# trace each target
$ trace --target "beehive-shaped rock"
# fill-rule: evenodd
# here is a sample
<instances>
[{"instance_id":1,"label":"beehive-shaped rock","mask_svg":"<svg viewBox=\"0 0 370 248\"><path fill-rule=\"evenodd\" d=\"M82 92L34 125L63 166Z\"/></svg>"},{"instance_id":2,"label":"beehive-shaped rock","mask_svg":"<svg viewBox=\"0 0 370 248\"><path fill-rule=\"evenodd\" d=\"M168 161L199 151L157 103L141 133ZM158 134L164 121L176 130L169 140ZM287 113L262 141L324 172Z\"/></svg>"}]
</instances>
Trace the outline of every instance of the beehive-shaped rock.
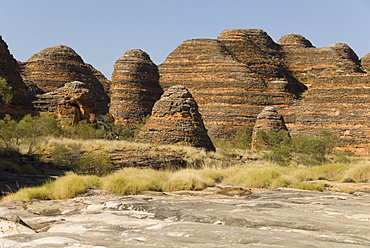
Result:
<instances>
[{"instance_id":1,"label":"beehive-shaped rock","mask_svg":"<svg viewBox=\"0 0 370 248\"><path fill-rule=\"evenodd\" d=\"M262 131L267 132L271 130L278 132L284 130L284 131L288 131L283 116L277 112L275 108L271 106L267 106L257 115L256 122L253 128L252 135L252 148L254 148L256 144L257 135L258 131Z\"/></svg>"},{"instance_id":2,"label":"beehive-shaped rock","mask_svg":"<svg viewBox=\"0 0 370 248\"><path fill-rule=\"evenodd\" d=\"M281 45L288 46L305 48L314 47L310 41L301 35L297 34L288 34L281 37L278 42Z\"/></svg>"},{"instance_id":3,"label":"beehive-shaped rock","mask_svg":"<svg viewBox=\"0 0 370 248\"><path fill-rule=\"evenodd\" d=\"M30 92L27 86L23 81L20 74L20 70L19 66L17 62L10 53L7 45L0 35L0 77L4 78L9 86L11 87L12 100L7 104L0 100L0 116L3 116L5 114L9 114L13 116L22 116L26 114L36 114L35 110L32 104L32 92Z\"/></svg>"},{"instance_id":4,"label":"beehive-shaped rock","mask_svg":"<svg viewBox=\"0 0 370 248\"><path fill-rule=\"evenodd\" d=\"M172 144L190 146L204 148L210 151L214 151L215 149L208 135L200 114L198 110L198 106L191 94L184 86L178 85L169 88L162 96L160 100L156 102L153 108L152 113L148 121L141 130L136 141L157 144Z\"/></svg>"},{"instance_id":5,"label":"beehive-shaped rock","mask_svg":"<svg viewBox=\"0 0 370 248\"><path fill-rule=\"evenodd\" d=\"M191 91L198 104L210 136L219 138L230 137L241 127L247 125L253 127L256 115L268 104L284 110L295 101L296 97L292 91L293 87L291 82L285 78L278 78L285 73L281 67L280 53L279 46L262 30L244 30L234 29L223 31L217 39L194 39L185 41L174 50L159 67L161 86L165 89L173 85L181 84Z\"/></svg>"},{"instance_id":6,"label":"beehive-shaped rock","mask_svg":"<svg viewBox=\"0 0 370 248\"><path fill-rule=\"evenodd\" d=\"M95 115L93 112L95 102L94 101L90 91L87 87L87 85L81 82L75 81L73 82L67 83L62 87L50 92L44 94L36 95L37 99L34 103L35 107L41 112L49 112L47 113L52 114L57 118L68 117L72 120L72 124L76 124L82 120L92 121L95 119Z\"/></svg>"},{"instance_id":7,"label":"beehive-shaped rock","mask_svg":"<svg viewBox=\"0 0 370 248\"><path fill-rule=\"evenodd\" d=\"M278 43L282 48L283 60L288 70L303 83L310 78L318 76L324 76L343 75L356 72L362 72L359 65L359 61L357 56L353 50L348 45L341 43L334 44L328 47L315 48L310 41L300 35L294 34L290 34L284 36L279 39Z\"/></svg>"},{"instance_id":8,"label":"beehive-shaped rock","mask_svg":"<svg viewBox=\"0 0 370 248\"><path fill-rule=\"evenodd\" d=\"M114 66L114 70L112 76L110 113L113 117L116 123L124 124L128 126L135 126L143 121L144 118L151 114L154 103L159 99L163 92L163 91L159 84L159 79L158 68L151 60L148 54L139 49L133 49L127 51L122 57L117 60Z\"/></svg>"},{"instance_id":9,"label":"beehive-shaped rock","mask_svg":"<svg viewBox=\"0 0 370 248\"><path fill-rule=\"evenodd\" d=\"M273 80L277 78L283 78L284 73L281 67L281 61L280 46L276 44L266 32L260 29L226 29L218 37L218 38L234 56L239 61L248 66L249 70L251 70L256 74L261 76L267 80Z\"/></svg>"},{"instance_id":10,"label":"beehive-shaped rock","mask_svg":"<svg viewBox=\"0 0 370 248\"><path fill-rule=\"evenodd\" d=\"M94 74L98 74L91 69L91 65L85 64L81 57L70 47L63 45L59 45L47 48L35 54L32 57L22 64L21 74L26 84L35 84L42 92L38 92L40 93L52 91L64 86L67 82L79 81L85 83L91 94L95 103L93 111L96 115L104 114L108 113L108 108L109 98L104 89L102 84Z\"/></svg>"},{"instance_id":11,"label":"beehive-shaped rock","mask_svg":"<svg viewBox=\"0 0 370 248\"><path fill-rule=\"evenodd\" d=\"M361 65L364 70L368 73L370 73L370 53L367 53L366 55L361 58Z\"/></svg>"}]
</instances>

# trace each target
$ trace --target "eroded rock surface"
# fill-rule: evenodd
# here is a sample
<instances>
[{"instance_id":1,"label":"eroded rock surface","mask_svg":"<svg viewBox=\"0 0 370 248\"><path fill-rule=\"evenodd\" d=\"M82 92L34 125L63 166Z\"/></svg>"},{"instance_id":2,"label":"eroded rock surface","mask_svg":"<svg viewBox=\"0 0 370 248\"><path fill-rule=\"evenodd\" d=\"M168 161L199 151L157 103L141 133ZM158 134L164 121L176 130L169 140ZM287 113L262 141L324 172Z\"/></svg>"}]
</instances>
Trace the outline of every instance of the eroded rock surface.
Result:
<instances>
[{"instance_id":1,"label":"eroded rock surface","mask_svg":"<svg viewBox=\"0 0 370 248\"><path fill-rule=\"evenodd\" d=\"M362 248L370 246L369 232L370 210L370 197L368 193L347 194L314 192L289 189L283 189L262 192L256 191L247 196L227 196L215 194L215 189L200 192L155 193L133 196L116 196L107 192L92 190L83 196L68 200L39 201L35 200L28 202L17 201L0 204L16 214L36 231L30 231L19 228L17 233L5 231L0 233L0 242L4 248L25 247L112 247L235 247L268 247L293 248L324 247ZM1 227L11 224L0 221Z\"/></svg>"},{"instance_id":2,"label":"eroded rock surface","mask_svg":"<svg viewBox=\"0 0 370 248\"><path fill-rule=\"evenodd\" d=\"M184 86L179 85L170 87L162 96L160 100L156 102L153 108L152 113L148 121L141 130L136 141L143 142L148 142L154 144L170 144L192 146L214 151L215 149L203 123L202 117L198 110L198 105L188 90Z\"/></svg>"},{"instance_id":3,"label":"eroded rock surface","mask_svg":"<svg viewBox=\"0 0 370 248\"><path fill-rule=\"evenodd\" d=\"M44 94L40 94L36 96L37 100L33 102L36 108L41 112L49 112L47 113L52 114L57 118L68 117L72 120L72 124L76 124L82 120L93 121L95 118L95 114L94 112L96 104L93 95L86 84L81 82L75 81L73 82L67 83L62 87L50 92Z\"/></svg>"},{"instance_id":4,"label":"eroded rock surface","mask_svg":"<svg viewBox=\"0 0 370 248\"><path fill-rule=\"evenodd\" d=\"M268 106L263 109L257 116L256 123L254 127L253 126L252 137L252 148L256 146L256 142L257 136L258 131L262 131L266 132L273 131L277 132L282 131L288 131L287 127L286 127L284 119L282 115L278 113L274 107Z\"/></svg>"},{"instance_id":5,"label":"eroded rock surface","mask_svg":"<svg viewBox=\"0 0 370 248\"><path fill-rule=\"evenodd\" d=\"M108 108L109 98L105 91L103 84L107 84L106 80L99 81L102 75L96 69L92 70L91 65L85 64L82 58L71 48L64 45L56 45L58 46L49 47L42 50L35 54L29 59L21 64L21 72L24 82L29 85L36 85L38 89L37 93L43 93L53 91L64 86L67 83L75 81L79 81L85 83L90 91L94 101L95 102L93 112L97 115L108 113Z\"/></svg>"},{"instance_id":6,"label":"eroded rock surface","mask_svg":"<svg viewBox=\"0 0 370 248\"><path fill-rule=\"evenodd\" d=\"M33 95L28 86L24 83L20 74L20 68L18 62L14 58L10 52L7 45L0 35L0 77L4 78L7 82L8 86L12 88L10 92L13 96L11 101L7 104L0 99L0 116L7 114L18 117L23 116L27 114L35 114L36 112L32 105Z\"/></svg>"},{"instance_id":7,"label":"eroded rock surface","mask_svg":"<svg viewBox=\"0 0 370 248\"><path fill-rule=\"evenodd\" d=\"M291 115L286 110L288 106L293 105L297 95L304 89L297 86L295 81L290 78L283 66L280 46L274 42L264 31L256 29L230 29L222 32L217 39L194 39L185 41L180 45L167 57L165 62L159 66L161 86L166 89L171 86L179 84L183 85L191 91L198 104L204 120L205 125L212 137L228 137L232 135L241 127L247 125L253 127L257 115L264 107L271 105L276 107L285 115Z\"/></svg>"},{"instance_id":8,"label":"eroded rock surface","mask_svg":"<svg viewBox=\"0 0 370 248\"><path fill-rule=\"evenodd\" d=\"M139 49L133 49L127 51L122 57L117 60L114 66L114 70L112 76L110 113L113 117L116 123L123 124L129 126L136 126L142 123L144 118L150 115L154 104L160 97L163 93L163 91L159 84L159 79L158 68L151 60L148 54Z\"/></svg>"}]
</instances>

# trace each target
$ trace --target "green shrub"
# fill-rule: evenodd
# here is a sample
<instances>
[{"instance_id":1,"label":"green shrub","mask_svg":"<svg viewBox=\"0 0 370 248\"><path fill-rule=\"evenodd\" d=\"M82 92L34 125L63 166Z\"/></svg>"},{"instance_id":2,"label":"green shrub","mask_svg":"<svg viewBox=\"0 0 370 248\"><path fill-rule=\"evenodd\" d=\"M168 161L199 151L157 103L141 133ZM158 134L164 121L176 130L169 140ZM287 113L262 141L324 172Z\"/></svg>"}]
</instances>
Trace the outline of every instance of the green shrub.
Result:
<instances>
[{"instance_id":1,"label":"green shrub","mask_svg":"<svg viewBox=\"0 0 370 248\"><path fill-rule=\"evenodd\" d=\"M114 169L114 165L109 156L107 153L99 152L91 152L83 155L81 159L77 164L76 173L83 175L94 175L101 176L105 175L109 173Z\"/></svg>"},{"instance_id":2,"label":"green shrub","mask_svg":"<svg viewBox=\"0 0 370 248\"><path fill-rule=\"evenodd\" d=\"M277 131L273 130L270 130L266 132L261 130L256 133L256 149L262 150L272 148L277 146L281 144L281 143L290 144L290 139L289 132L284 130Z\"/></svg>"},{"instance_id":3,"label":"green shrub","mask_svg":"<svg viewBox=\"0 0 370 248\"><path fill-rule=\"evenodd\" d=\"M10 103L13 97L12 91L12 87L8 85L8 84L5 78L0 77L0 99L5 103Z\"/></svg>"},{"instance_id":4,"label":"green shrub","mask_svg":"<svg viewBox=\"0 0 370 248\"><path fill-rule=\"evenodd\" d=\"M296 161L301 164L308 165L316 165L324 163L326 160L326 147L325 143L321 138L311 135L297 135L292 140L292 144L293 150L296 155Z\"/></svg>"},{"instance_id":5,"label":"green shrub","mask_svg":"<svg viewBox=\"0 0 370 248\"><path fill-rule=\"evenodd\" d=\"M235 135L234 136L231 141L232 146L239 149L249 149L251 146L251 140L252 132L252 128L248 126L244 126L240 128L239 128Z\"/></svg>"},{"instance_id":6,"label":"green shrub","mask_svg":"<svg viewBox=\"0 0 370 248\"><path fill-rule=\"evenodd\" d=\"M54 164L58 166L58 167L71 168L73 167L73 165L77 164L75 160L72 155L73 151L73 150L66 147L65 145L61 144L56 144L54 147L54 148L50 154L52 160Z\"/></svg>"},{"instance_id":7,"label":"green shrub","mask_svg":"<svg viewBox=\"0 0 370 248\"><path fill-rule=\"evenodd\" d=\"M17 164L11 161L7 160L0 160L0 171L5 171L13 173L20 174L22 173L22 171L21 167Z\"/></svg>"}]
</instances>

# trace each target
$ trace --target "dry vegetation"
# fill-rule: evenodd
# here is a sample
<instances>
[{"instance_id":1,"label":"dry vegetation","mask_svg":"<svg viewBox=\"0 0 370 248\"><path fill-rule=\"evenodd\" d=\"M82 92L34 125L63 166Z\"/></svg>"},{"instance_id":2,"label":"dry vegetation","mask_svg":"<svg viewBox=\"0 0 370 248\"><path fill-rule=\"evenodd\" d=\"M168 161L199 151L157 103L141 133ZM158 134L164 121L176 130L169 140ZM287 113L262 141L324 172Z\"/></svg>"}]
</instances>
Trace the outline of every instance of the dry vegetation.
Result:
<instances>
[{"instance_id":1,"label":"dry vegetation","mask_svg":"<svg viewBox=\"0 0 370 248\"><path fill-rule=\"evenodd\" d=\"M259 156L263 158L263 154L253 153L247 149L231 149L227 151L221 148L216 152L207 153L203 150L189 147L173 146L156 146L125 141L91 140L61 139L50 138L40 143L38 148L45 154L51 153L56 146L61 145L65 147L78 147L82 153L107 153L117 150L151 150L160 154L160 150L172 150L184 154L187 160L188 168L176 170L160 170L133 168L123 168L105 175L98 176L94 175L79 175L70 171L54 181L50 181L42 186L21 189L14 194L10 194L3 198L4 201L16 200L45 199L62 199L74 197L90 188L94 188L112 191L120 195L135 194L145 191L168 191L191 190L202 190L220 183L227 184L240 185L246 188L257 188L274 189L282 187L289 187L301 189L322 191L331 189L326 182L341 182L348 178L357 183L365 182L370 179L370 163L363 158L355 157L348 163L328 163L320 165L310 166L297 165L293 166L283 166L255 158Z\"/></svg>"},{"instance_id":2,"label":"dry vegetation","mask_svg":"<svg viewBox=\"0 0 370 248\"><path fill-rule=\"evenodd\" d=\"M26 117L17 123L8 117L0 121L0 134L4 142L0 144L0 171L24 174L36 174L41 171L29 164L19 164L19 154L29 154L38 158L39 162L52 168L65 172L65 176L58 176L39 187L21 188L16 192L6 196L1 200L58 199L71 198L91 188L108 190L121 195L136 194L145 191L203 190L221 183L237 185L247 188L259 188L272 189L287 187L310 190L341 190L330 186L334 182L343 182L366 183L370 178L370 163L367 158L354 156L351 152L332 152L336 135L325 129L322 137L302 136L290 139L285 133L261 133L261 143L266 149L255 151L250 150L250 130L242 130L230 143L222 140L214 141L217 152L206 152L202 149L182 146L145 144L132 142L132 136L125 140L107 140L105 133L90 124L80 124L68 133L55 123L55 119L48 117ZM177 154L187 163L185 168L171 168L164 166L163 170L132 168L117 168L112 162L109 155L117 151L143 153L145 150L148 157L155 158L163 156L169 152ZM81 133L89 133L89 137L79 138ZM98 136L99 140L91 138Z\"/></svg>"}]
</instances>

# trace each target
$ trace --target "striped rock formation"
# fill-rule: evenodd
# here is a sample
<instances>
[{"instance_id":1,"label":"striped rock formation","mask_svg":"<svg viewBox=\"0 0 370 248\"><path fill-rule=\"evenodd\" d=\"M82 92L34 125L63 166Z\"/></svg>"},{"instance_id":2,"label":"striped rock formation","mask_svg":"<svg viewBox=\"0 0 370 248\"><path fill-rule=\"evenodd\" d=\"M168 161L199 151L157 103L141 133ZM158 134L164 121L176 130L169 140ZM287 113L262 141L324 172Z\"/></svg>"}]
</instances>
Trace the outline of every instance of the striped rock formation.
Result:
<instances>
[{"instance_id":1,"label":"striped rock formation","mask_svg":"<svg viewBox=\"0 0 370 248\"><path fill-rule=\"evenodd\" d=\"M19 65L10 52L7 45L0 35L0 77L4 78L12 89L10 93L13 95L11 102L8 104L4 103L0 98L0 116L7 114L14 116L22 116L28 114L35 114L36 112L32 105L32 100L33 94L29 90L27 86L23 81L20 74L20 70Z\"/></svg>"},{"instance_id":2,"label":"striped rock formation","mask_svg":"<svg viewBox=\"0 0 370 248\"><path fill-rule=\"evenodd\" d=\"M35 85L40 89L36 92L38 93L50 92L64 86L67 82L79 81L85 83L90 91L94 101L93 112L96 115L104 114L108 113L108 108L109 98L105 91L103 86L96 75L99 74L96 70L92 70L91 65L85 64L81 57L70 47L62 45L58 45L52 47L46 48L35 54L29 59L21 64L21 73L25 83L29 85ZM106 84L105 79L103 83Z\"/></svg>"},{"instance_id":3,"label":"striped rock formation","mask_svg":"<svg viewBox=\"0 0 370 248\"><path fill-rule=\"evenodd\" d=\"M260 130L261 131L267 132L272 130L278 132L284 130L284 131L288 131L283 116L277 112L275 108L271 106L267 106L257 115L256 122L253 128L252 135L252 148L256 147L257 134Z\"/></svg>"},{"instance_id":4,"label":"striped rock formation","mask_svg":"<svg viewBox=\"0 0 370 248\"><path fill-rule=\"evenodd\" d=\"M276 106L282 113L291 114L285 110L290 106L295 104L296 95L303 91L288 76L284 76L285 72L281 62L280 48L263 30L243 30L234 29L223 31L217 39L199 39L187 40L179 46L169 55L164 63L159 66L161 86L166 89L172 85L181 84L188 88L193 94L198 104L205 124L211 136L216 137L232 136L241 126L247 125L253 127L257 114L266 106Z\"/></svg>"},{"instance_id":5,"label":"striped rock formation","mask_svg":"<svg viewBox=\"0 0 370 248\"><path fill-rule=\"evenodd\" d=\"M361 65L364 70L369 73L370 73L370 53L368 53L363 57L361 59Z\"/></svg>"},{"instance_id":6,"label":"striped rock formation","mask_svg":"<svg viewBox=\"0 0 370 248\"><path fill-rule=\"evenodd\" d=\"M170 144L190 146L204 148L209 151L214 151L215 149L204 125L200 114L198 110L198 105L188 90L184 86L178 85L169 88L162 96L160 100L156 102L153 108L152 113L148 121L141 130L136 141L156 144Z\"/></svg>"},{"instance_id":7,"label":"striped rock formation","mask_svg":"<svg viewBox=\"0 0 370 248\"><path fill-rule=\"evenodd\" d=\"M73 126L82 120L87 120L92 121L95 119L95 115L93 112L94 103L92 95L86 84L76 81L73 82L67 83L62 87L50 92L44 94L36 95L37 99L34 103L35 107L41 112L47 112L53 114L56 118L69 117L72 121Z\"/></svg>"},{"instance_id":8,"label":"striped rock formation","mask_svg":"<svg viewBox=\"0 0 370 248\"><path fill-rule=\"evenodd\" d=\"M116 61L112 75L111 96L110 114L114 118L115 122L129 126L134 127L143 122L144 118L151 114L154 103L159 99L163 92L163 91L159 84L159 79L158 68L151 60L148 54L139 49L132 49L125 52L123 56Z\"/></svg>"},{"instance_id":9,"label":"striped rock formation","mask_svg":"<svg viewBox=\"0 0 370 248\"><path fill-rule=\"evenodd\" d=\"M370 153L368 145L370 132L367 107L370 103L370 75L365 73L366 67L366 58L361 61L365 66L361 66L360 62L356 54L348 45L340 43L332 45L328 47L316 48L305 38L300 35L290 34L282 37L278 42L282 48L284 61L288 69L298 79L308 87L308 91L304 94L304 98L300 103L299 110L296 114L296 120L294 124L290 126L292 135L306 133L317 134L319 129L326 128L331 130L340 135L340 146L344 149L349 149L362 154Z\"/></svg>"},{"instance_id":10,"label":"striped rock formation","mask_svg":"<svg viewBox=\"0 0 370 248\"><path fill-rule=\"evenodd\" d=\"M300 81L304 81L312 77L331 75L344 75L350 73L362 72L358 58L354 51L347 45L342 43L334 44L328 47L315 48L307 39L300 35L294 34L288 34L279 39L278 43L282 48L283 60L288 70Z\"/></svg>"}]
</instances>

